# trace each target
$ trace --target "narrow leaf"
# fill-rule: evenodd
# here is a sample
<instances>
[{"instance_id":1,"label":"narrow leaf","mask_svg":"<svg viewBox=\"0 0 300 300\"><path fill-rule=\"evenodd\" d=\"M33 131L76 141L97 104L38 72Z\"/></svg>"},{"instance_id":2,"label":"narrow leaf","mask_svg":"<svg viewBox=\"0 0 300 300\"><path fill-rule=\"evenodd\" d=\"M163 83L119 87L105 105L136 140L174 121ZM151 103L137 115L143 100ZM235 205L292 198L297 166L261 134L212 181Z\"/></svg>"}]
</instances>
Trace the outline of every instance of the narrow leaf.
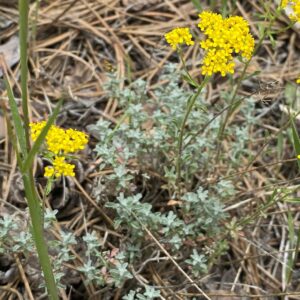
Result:
<instances>
[{"instance_id":1,"label":"narrow leaf","mask_svg":"<svg viewBox=\"0 0 300 300\"><path fill-rule=\"evenodd\" d=\"M292 216L289 210L288 213L288 228L289 246L289 250L293 249L295 245L295 235L294 224ZM288 256L286 267L286 284L289 284L289 282L291 278L291 274L293 271L294 261L293 259L294 253L289 251Z\"/></svg>"},{"instance_id":2,"label":"narrow leaf","mask_svg":"<svg viewBox=\"0 0 300 300\"><path fill-rule=\"evenodd\" d=\"M23 165L22 172L26 172L32 165L35 156L39 151L51 126L54 122L59 112L59 110L62 104L63 100L61 99L56 106L52 114L49 118L45 126L41 131L41 132L27 156L25 161Z\"/></svg>"},{"instance_id":3,"label":"narrow leaf","mask_svg":"<svg viewBox=\"0 0 300 300\"><path fill-rule=\"evenodd\" d=\"M199 0L192 0L192 2L195 7L198 11L201 11L202 9L202 5L201 5Z\"/></svg>"},{"instance_id":4,"label":"narrow leaf","mask_svg":"<svg viewBox=\"0 0 300 300\"><path fill-rule=\"evenodd\" d=\"M285 202L292 203L300 203L300 197L296 197L294 198L284 199Z\"/></svg>"},{"instance_id":5,"label":"narrow leaf","mask_svg":"<svg viewBox=\"0 0 300 300\"><path fill-rule=\"evenodd\" d=\"M281 131L278 135L277 144L276 149L277 147L277 157L278 161L281 160L282 154L283 154L284 146L284 137L282 132Z\"/></svg>"},{"instance_id":6,"label":"narrow leaf","mask_svg":"<svg viewBox=\"0 0 300 300\"><path fill-rule=\"evenodd\" d=\"M257 70L259 71L255 71L244 77L244 79L245 81L254 77L258 76L261 72L262 71Z\"/></svg>"},{"instance_id":7,"label":"narrow leaf","mask_svg":"<svg viewBox=\"0 0 300 300\"><path fill-rule=\"evenodd\" d=\"M292 130L293 136L293 141L294 147L296 154L296 156L300 155L300 141L298 133L293 119L291 119ZM299 169L300 169L300 161L298 158L297 161Z\"/></svg>"},{"instance_id":8,"label":"narrow leaf","mask_svg":"<svg viewBox=\"0 0 300 300\"><path fill-rule=\"evenodd\" d=\"M5 77L4 79L7 91L8 98L10 107L11 109L13 122L15 129L20 148L20 150L22 153L23 157L26 157L26 148L27 150L26 143L25 134L22 120L18 110L17 104L14 97L10 84L7 78Z\"/></svg>"},{"instance_id":9,"label":"narrow leaf","mask_svg":"<svg viewBox=\"0 0 300 300\"><path fill-rule=\"evenodd\" d=\"M11 140L12 145L15 151L18 165L21 169L22 163L18 147L18 144L17 139L14 133L13 128L11 121L5 112L5 115L7 127L8 134Z\"/></svg>"},{"instance_id":10,"label":"narrow leaf","mask_svg":"<svg viewBox=\"0 0 300 300\"><path fill-rule=\"evenodd\" d=\"M187 82L194 87L198 87L199 86L196 82L195 84L195 81L191 79L192 78L185 74L182 74L183 79Z\"/></svg>"},{"instance_id":11,"label":"narrow leaf","mask_svg":"<svg viewBox=\"0 0 300 300\"><path fill-rule=\"evenodd\" d=\"M295 237L294 222L290 211L288 211L288 233L290 244L290 248L293 248L294 247Z\"/></svg>"}]
</instances>

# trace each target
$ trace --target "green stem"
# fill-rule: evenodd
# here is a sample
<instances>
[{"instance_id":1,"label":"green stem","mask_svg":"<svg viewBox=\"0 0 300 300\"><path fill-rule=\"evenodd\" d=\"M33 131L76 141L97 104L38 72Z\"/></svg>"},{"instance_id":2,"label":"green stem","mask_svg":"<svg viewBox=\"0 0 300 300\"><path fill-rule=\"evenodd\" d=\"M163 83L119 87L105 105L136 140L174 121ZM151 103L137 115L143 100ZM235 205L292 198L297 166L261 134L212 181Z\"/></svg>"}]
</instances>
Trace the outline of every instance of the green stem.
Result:
<instances>
[{"instance_id":1,"label":"green stem","mask_svg":"<svg viewBox=\"0 0 300 300\"><path fill-rule=\"evenodd\" d=\"M118 121L117 123L111 132L108 136L106 140L106 143L110 143L115 133L120 127L126 118L130 116L129 115L128 110L132 102L132 98L131 96L128 102L126 107L125 112L122 116Z\"/></svg>"},{"instance_id":2,"label":"green stem","mask_svg":"<svg viewBox=\"0 0 300 300\"><path fill-rule=\"evenodd\" d=\"M188 81L190 84L197 88L199 87L199 84L196 82L194 80L190 74L187 67L183 56L182 50L180 47L178 50L178 54L182 64L183 68L186 73Z\"/></svg>"},{"instance_id":3,"label":"green stem","mask_svg":"<svg viewBox=\"0 0 300 300\"><path fill-rule=\"evenodd\" d=\"M229 104L229 108L225 117L225 119L218 133L218 139L220 142L223 138L224 131L228 121L230 117L234 111L235 110L235 106L233 106L233 104L236 98L237 94L245 75L248 67L251 61L251 59L248 61L247 61L244 67L241 75L238 80L237 84L233 92L233 95L231 99Z\"/></svg>"},{"instance_id":4,"label":"green stem","mask_svg":"<svg viewBox=\"0 0 300 300\"><path fill-rule=\"evenodd\" d=\"M33 162L31 159L28 169L23 170L23 161L19 163L19 167L22 173L26 197L28 204L32 226L32 233L37 251L40 264L43 272L47 290L50 300L59 300L58 293L52 269L49 255L47 245L44 238L43 217L41 205L41 202L35 188L34 180L31 167ZM19 0L19 25L20 47L21 80L22 103L22 107L24 119L24 132L26 139L26 153L33 153L30 151L29 118L28 93L27 89L28 81L28 55L27 51L28 29L29 0Z\"/></svg>"},{"instance_id":5,"label":"green stem","mask_svg":"<svg viewBox=\"0 0 300 300\"><path fill-rule=\"evenodd\" d=\"M35 6L34 18L32 22L32 26L31 35L33 44L33 48L35 48L36 41L37 29L38 19L40 4L40 0L36 0L35 3L36 8Z\"/></svg>"},{"instance_id":6,"label":"green stem","mask_svg":"<svg viewBox=\"0 0 300 300\"><path fill-rule=\"evenodd\" d=\"M30 214L31 218L33 239L34 239L38 255L39 260L44 276L49 297L50 300L59 300L57 289L53 273L46 243L44 238L43 225L43 216L41 206L41 204L33 183L33 177L31 172L26 172L28 173L23 174L23 178L24 186Z\"/></svg>"},{"instance_id":7,"label":"green stem","mask_svg":"<svg viewBox=\"0 0 300 300\"><path fill-rule=\"evenodd\" d=\"M27 0L19 0L19 25L20 47L20 53L21 75L21 81L22 103L22 107L24 119L24 127L26 139L26 147L28 152L30 147L29 136L29 119L28 96L27 86L28 78L28 67L27 62L28 58L27 53L28 26L28 21L29 1Z\"/></svg>"},{"instance_id":8,"label":"green stem","mask_svg":"<svg viewBox=\"0 0 300 300\"><path fill-rule=\"evenodd\" d=\"M181 124L179 136L178 141L177 157L176 162L176 180L178 192L180 195L180 186L181 172L181 168L182 158L181 160L183 144L184 130L189 116L196 101L202 90L208 82L210 78L209 76L206 76L198 88L196 93L190 98L187 105L187 109Z\"/></svg>"},{"instance_id":9,"label":"green stem","mask_svg":"<svg viewBox=\"0 0 300 300\"><path fill-rule=\"evenodd\" d=\"M225 129L228 121L235 110L237 106L234 106L233 103L234 103L238 93L239 88L240 88L246 74L246 72L251 61L254 55L261 46L268 32L272 26L275 20L276 19L274 19L269 22L269 24L267 28L266 27L256 46L250 59L246 62L241 75L238 80L237 84L233 92L229 105L230 109L228 110L224 121L219 130L218 135L218 148L215 162L219 160L221 147L221 143L223 139Z\"/></svg>"}]
</instances>

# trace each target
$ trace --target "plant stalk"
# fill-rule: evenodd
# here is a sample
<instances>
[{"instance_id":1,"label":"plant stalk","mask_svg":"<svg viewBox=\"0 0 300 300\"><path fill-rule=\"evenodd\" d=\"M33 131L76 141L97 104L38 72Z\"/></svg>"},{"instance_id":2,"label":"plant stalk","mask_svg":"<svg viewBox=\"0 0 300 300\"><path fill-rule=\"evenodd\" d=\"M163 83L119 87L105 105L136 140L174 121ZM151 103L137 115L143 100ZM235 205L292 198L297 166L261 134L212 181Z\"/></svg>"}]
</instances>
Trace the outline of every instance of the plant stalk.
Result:
<instances>
[{"instance_id":1,"label":"plant stalk","mask_svg":"<svg viewBox=\"0 0 300 300\"><path fill-rule=\"evenodd\" d=\"M269 22L269 23L267 28L265 28L257 44L254 49L252 57L245 63L242 73L238 80L229 103L230 108L227 112L225 119L219 130L218 135L218 149L216 157L216 161L218 161L220 156L221 144L226 126L231 116L235 110L237 108L232 104L234 103L238 93L238 91L241 86L242 82L245 78L246 72L254 55L261 46L270 29L271 29L274 22L275 22L275 18Z\"/></svg>"},{"instance_id":2,"label":"plant stalk","mask_svg":"<svg viewBox=\"0 0 300 300\"><path fill-rule=\"evenodd\" d=\"M43 212L41 208L41 204L35 188L33 182L33 177L30 171L23 174L23 178L24 186L30 214L32 226L32 234L36 247L40 264L43 272L46 284L48 295L50 300L59 300L57 289L53 273L46 243L44 238L43 219Z\"/></svg>"},{"instance_id":3,"label":"plant stalk","mask_svg":"<svg viewBox=\"0 0 300 300\"><path fill-rule=\"evenodd\" d=\"M184 117L182 121L178 140L178 144L176 166L176 184L178 192L179 195L180 193L180 188L181 170L182 158L181 160L183 146L184 128L185 130L186 123L195 103L198 97L205 86L208 82L210 78L209 76L206 76L203 80L201 84L199 86L196 93L190 98L187 105L187 109L185 113Z\"/></svg>"},{"instance_id":4,"label":"plant stalk","mask_svg":"<svg viewBox=\"0 0 300 300\"><path fill-rule=\"evenodd\" d=\"M20 67L21 79L21 90L22 106L24 122L24 126L26 141L26 147L27 153L30 148L29 133L29 118L28 95L27 85L28 79L28 63L27 65L28 59L27 51L28 33L28 20L29 4L29 0L19 0L19 28L20 50L20 61L21 69Z\"/></svg>"},{"instance_id":5,"label":"plant stalk","mask_svg":"<svg viewBox=\"0 0 300 300\"><path fill-rule=\"evenodd\" d=\"M32 234L37 251L40 264L43 272L47 290L50 300L59 300L58 293L52 269L49 255L47 245L44 238L43 217L43 212L41 206L41 202L35 188L35 185L32 170L30 166L25 170L23 170L23 160L18 167L21 169L25 192L30 214L32 227ZM23 153L26 153L25 162L30 151L29 118L28 93L27 87L28 83L28 54L27 50L28 32L28 22L29 0L19 0L19 27L20 49L21 79L21 84L23 119L24 124L23 128L26 141L26 148ZM34 164L32 160L31 165Z\"/></svg>"}]
</instances>

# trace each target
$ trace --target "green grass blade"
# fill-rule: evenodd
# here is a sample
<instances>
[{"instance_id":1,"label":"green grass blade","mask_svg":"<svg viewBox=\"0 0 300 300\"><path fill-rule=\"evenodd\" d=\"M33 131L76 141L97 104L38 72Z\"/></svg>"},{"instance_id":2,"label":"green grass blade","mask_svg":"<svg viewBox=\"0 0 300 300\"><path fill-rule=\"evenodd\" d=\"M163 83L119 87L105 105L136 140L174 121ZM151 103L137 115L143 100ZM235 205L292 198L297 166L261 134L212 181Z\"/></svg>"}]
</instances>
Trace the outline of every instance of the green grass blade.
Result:
<instances>
[{"instance_id":1,"label":"green grass blade","mask_svg":"<svg viewBox=\"0 0 300 300\"><path fill-rule=\"evenodd\" d=\"M294 147L296 154L296 156L300 155L300 141L298 133L293 119L291 119L292 132L293 136L293 141ZM300 159L297 160L299 171L300 169Z\"/></svg>"},{"instance_id":2,"label":"green grass blade","mask_svg":"<svg viewBox=\"0 0 300 300\"><path fill-rule=\"evenodd\" d=\"M284 136L282 132L281 131L278 135L276 148L277 150L277 157L278 161L280 161L282 157L284 149Z\"/></svg>"},{"instance_id":3,"label":"green grass blade","mask_svg":"<svg viewBox=\"0 0 300 300\"><path fill-rule=\"evenodd\" d=\"M28 57L27 53L28 41L28 22L29 4L29 0L19 0L19 34L20 40L19 38L20 46L20 60L21 88L22 106L24 118L24 126L27 138L29 135L29 115L27 82L28 84ZM29 151L29 139L26 140L26 145Z\"/></svg>"},{"instance_id":4,"label":"green grass blade","mask_svg":"<svg viewBox=\"0 0 300 300\"><path fill-rule=\"evenodd\" d=\"M295 197L293 198L291 198L283 201L290 203L300 203L300 197Z\"/></svg>"},{"instance_id":5,"label":"green grass blade","mask_svg":"<svg viewBox=\"0 0 300 300\"><path fill-rule=\"evenodd\" d=\"M298 228L297 238L295 244L294 250L295 248L295 250L293 258L293 265L295 268L296 263L298 260L300 245L300 231ZM288 278L288 284L291 281L292 273L290 274L290 278Z\"/></svg>"},{"instance_id":6,"label":"green grass blade","mask_svg":"<svg viewBox=\"0 0 300 300\"><path fill-rule=\"evenodd\" d=\"M294 225L293 218L290 211L288 211L288 234L290 243L290 247L292 248L294 247L295 235Z\"/></svg>"},{"instance_id":7,"label":"green grass blade","mask_svg":"<svg viewBox=\"0 0 300 300\"><path fill-rule=\"evenodd\" d=\"M21 168L22 161L20 155L18 147L18 142L13 130L13 127L11 121L5 112L5 117L7 126L8 136L10 137L13 148L15 150L17 161L18 166Z\"/></svg>"},{"instance_id":8,"label":"green grass blade","mask_svg":"<svg viewBox=\"0 0 300 300\"><path fill-rule=\"evenodd\" d=\"M202 11L202 6L200 0L192 0L192 2L194 6L198 11Z\"/></svg>"},{"instance_id":9,"label":"green grass blade","mask_svg":"<svg viewBox=\"0 0 300 300\"><path fill-rule=\"evenodd\" d=\"M21 117L18 110L17 104L14 97L10 84L7 78L5 77L4 79L6 87L9 103L12 114L13 123L15 128L15 130L19 144L21 153L22 153L23 157L26 157L27 154L26 149L26 143L25 134ZM20 151L17 148L16 151Z\"/></svg>"},{"instance_id":10,"label":"green grass blade","mask_svg":"<svg viewBox=\"0 0 300 300\"><path fill-rule=\"evenodd\" d=\"M35 156L39 151L51 126L54 122L59 112L59 110L62 104L63 100L60 100L56 106L52 114L49 118L45 126L38 137L29 153L23 165L22 172L26 172L31 166L33 162Z\"/></svg>"},{"instance_id":11,"label":"green grass blade","mask_svg":"<svg viewBox=\"0 0 300 300\"><path fill-rule=\"evenodd\" d=\"M295 234L293 218L289 210L288 213L288 228L289 246L289 250L290 250L294 248L295 246ZM287 286L289 282L290 281L293 270L294 265L294 261L293 256L294 258L294 252L291 252L289 251L288 256L286 268L286 282Z\"/></svg>"}]
</instances>

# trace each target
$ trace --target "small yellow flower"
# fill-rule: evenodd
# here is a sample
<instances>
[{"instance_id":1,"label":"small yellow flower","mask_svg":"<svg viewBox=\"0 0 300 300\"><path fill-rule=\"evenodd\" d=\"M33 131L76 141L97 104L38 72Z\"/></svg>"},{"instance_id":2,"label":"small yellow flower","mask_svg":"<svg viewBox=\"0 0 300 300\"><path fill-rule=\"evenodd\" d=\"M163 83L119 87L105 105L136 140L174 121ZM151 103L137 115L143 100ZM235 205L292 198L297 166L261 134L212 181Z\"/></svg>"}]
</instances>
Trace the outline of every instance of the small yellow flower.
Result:
<instances>
[{"instance_id":1,"label":"small yellow flower","mask_svg":"<svg viewBox=\"0 0 300 300\"><path fill-rule=\"evenodd\" d=\"M46 166L45 169L44 176L49 178L53 176L54 174L54 168L50 166Z\"/></svg>"},{"instance_id":2,"label":"small yellow flower","mask_svg":"<svg viewBox=\"0 0 300 300\"><path fill-rule=\"evenodd\" d=\"M58 177L62 176L62 175L66 176L70 176L74 177L75 175L74 171L75 165L71 164L65 162L65 157L63 156L56 156L53 162L54 172L55 170L55 176Z\"/></svg>"},{"instance_id":3,"label":"small yellow flower","mask_svg":"<svg viewBox=\"0 0 300 300\"><path fill-rule=\"evenodd\" d=\"M175 51L178 47L178 45L183 44L190 45L194 45L194 41L192 41L192 36L190 32L189 28L177 28L165 34L165 38L168 43Z\"/></svg>"},{"instance_id":4,"label":"small yellow flower","mask_svg":"<svg viewBox=\"0 0 300 300\"><path fill-rule=\"evenodd\" d=\"M53 163L53 167L51 166L49 166L45 167L45 171L44 176L49 178L54 176L58 178L59 177L63 175L65 176L69 176L73 177L75 176L75 172L74 171L75 165L65 162L65 157L61 156L56 156L54 159Z\"/></svg>"},{"instance_id":5,"label":"small yellow flower","mask_svg":"<svg viewBox=\"0 0 300 300\"><path fill-rule=\"evenodd\" d=\"M282 0L280 6L281 8L285 8L288 4L288 0Z\"/></svg>"},{"instance_id":6,"label":"small yellow flower","mask_svg":"<svg viewBox=\"0 0 300 300\"><path fill-rule=\"evenodd\" d=\"M296 156L298 157L296 158L300 159L300 154Z\"/></svg>"},{"instance_id":7,"label":"small yellow flower","mask_svg":"<svg viewBox=\"0 0 300 300\"><path fill-rule=\"evenodd\" d=\"M254 46L254 40L250 32L248 22L239 16L234 16L224 19L223 19L221 15L208 11L204 11L199 15L200 21L198 26L207 38L205 40L200 42L200 47L206 51L202 62L202 74L211 76L214 73L220 72L223 77L228 73L234 73L234 68L235 64L233 60L234 59L233 54L239 54L244 58L248 60L252 57Z\"/></svg>"},{"instance_id":8,"label":"small yellow flower","mask_svg":"<svg viewBox=\"0 0 300 300\"><path fill-rule=\"evenodd\" d=\"M71 153L75 152L79 150L83 150L88 141L87 135L83 132L73 129L67 129L65 133L66 137L65 142L64 140L63 145L62 147L65 153Z\"/></svg>"},{"instance_id":9,"label":"small yellow flower","mask_svg":"<svg viewBox=\"0 0 300 300\"><path fill-rule=\"evenodd\" d=\"M53 125L49 130L46 136L46 142L48 150L54 153L54 154L58 154L61 150L63 150L62 146L64 141L66 137L65 132L62 128L56 127L58 126Z\"/></svg>"},{"instance_id":10,"label":"small yellow flower","mask_svg":"<svg viewBox=\"0 0 300 300\"><path fill-rule=\"evenodd\" d=\"M74 177L75 175L74 169L75 165L66 162L66 154L73 153L84 148L88 142L88 136L83 132L73 129L69 129L65 130L57 126L52 125L49 130L45 138L45 147L47 151L51 154L50 157L53 166L46 166L45 169L44 176L48 178L58 177L63 176L70 176ZM41 121L43 122L30 123L31 135L32 140L36 141L42 130L46 126L46 121Z\"/></svg>"},{"instance_id":11,"label":"small yellow flower","mask_svg":"<svg viewBox=\"0 0 300 300\"><path fill-rule=\"evenodd\" d=\"M69 153L73 153L80 150L83 150L85 146L88 142L88 136L83 132L73 129L69 129L65 130L57 126L52 125L49 130L46 136L46 147L48 151L52 152L57 155L57 154L61 153L65 154ZM31 137L34 142L37 138L46 124L43 120L42 122L30 123L31 133Z\"/></svg>"},{"instance_id":12,"label":"small yellow flower","mask_svg":"<svg viewBox=\"0 0 300 300\"><path fill-rule=\"evenodd\" d=\"M37 141L36 140L44 126L46 125L46 121L40 121L42 122L31 123L29 124L31 131L31 137L33 141Z\"/></svg>"},{"instance_id":13,"label":"small yellow flower","mask_svg":"<svg viewBox=\"0 0 300 300\"><path fill-rule=\"evenodd\" d=\"M299 84L300 84L300 76L297 80L296 78L296 83Z\"/></svg>"},{"instance_id":14,"label":"small yellow flower","mask_svg":"<svg viewBox=\"0 0 300 300\"><path fill-rule=\"evenodd\" d=\"M293 21L296 22L300 22L300 0L282 0L281 3L280 7L283 8L290 7L292 9L292 13L289 14L289 18Z\"/></svg>"}]
</instances>

